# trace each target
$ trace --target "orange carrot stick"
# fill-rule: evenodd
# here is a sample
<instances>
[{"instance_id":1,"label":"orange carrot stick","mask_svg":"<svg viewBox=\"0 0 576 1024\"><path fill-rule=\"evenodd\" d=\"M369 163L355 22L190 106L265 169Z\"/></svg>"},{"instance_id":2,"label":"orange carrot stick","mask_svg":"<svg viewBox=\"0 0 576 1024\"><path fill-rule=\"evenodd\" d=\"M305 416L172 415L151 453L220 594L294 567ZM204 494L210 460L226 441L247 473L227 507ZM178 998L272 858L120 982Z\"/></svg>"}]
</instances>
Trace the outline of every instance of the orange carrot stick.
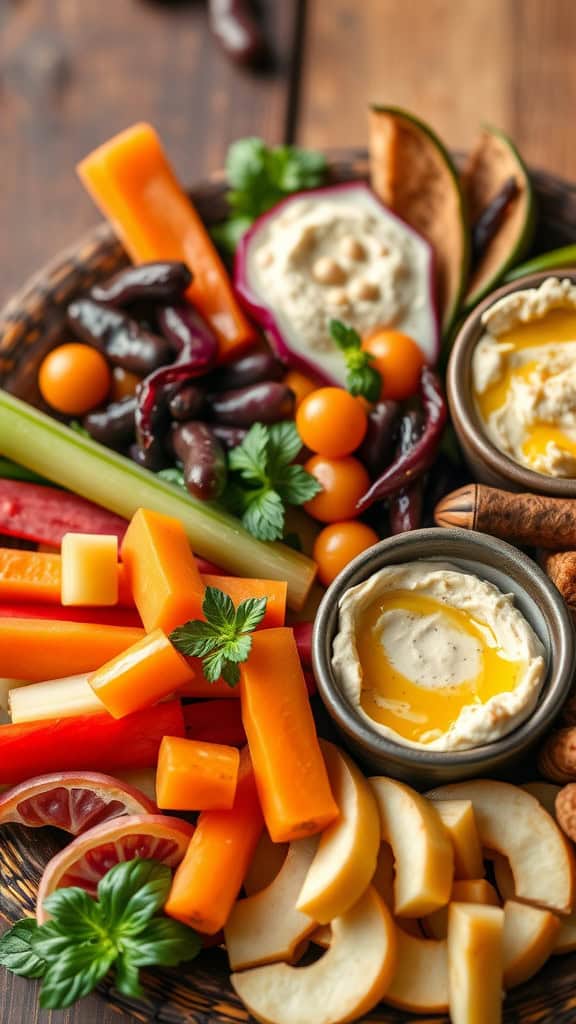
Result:
<instances>
[{"instance_id":1,"label":"orange carrot stick","mask_svg":"<svg viewBox=\"0 0 576 1024\"><path fill-rule=\"evenodd\" d=\"M210 237L194 206L179 184L155 131L150 125L140 123L135 125L115 136L88 155L77 167L81 180L104 215L108 217L133 261L137 263L153 260L178 260L187 263L193 274L193 280L187 295L211 326L218 338L222 357L229 358L241 347L254 340L254 332L239 306L226 271Z\"/></svg>"},{"instance_id":2,"label":"orange carrot stick","mask_svg":"<svg viewBox=\"0 0 576 1024\"><path fill-rule=\"evenodd\" d=\"M5 548L0 548L0 602L28 602L61 605L61 557L59 553L51 553ZM133 607L134 603L128 586L124 566L119 564L118 568L119 578L119 595L118 604L124 607Z\"/></svg>"},{"instance_id":3,"label":"orange carrot stick","mask_svg":"<svg viewBox=\"0 0 576 1024\"><path fill-rule=\"evenodd\" d=\"M157 629L140 639L127 649L101 666L89 679L90 686L112 716L118 718L157 703L161 698L169 695L189 677L191 671L186 661L172 645L163 630Z\"/></svg>"},{"instance_id":4,"label":"orange carrot stick","mask_svg":"<svg viewBox=\"0 0 576 1024\"><path fill-rule=\"evenodd\" d=\"M263 813L270 836L274 842L286 842L319 832L338 817L338 808L331 791L326 768L320 748L295 640L291 629L278 627L253 634L252 650L247 661L241 665L240 691L243 723L247 737Z\"/></svg>"},{"instance_id":5,"label":"orange carrot stick","mask_svg":"<svg viewBox=\"0 0 576 1024\"><path fill-rule=\"evenodd\" d=\"M160 747L156 780L157 805L162 809L189 811L206 810L229 810L233 807L237 785L240 755L237 748L222 744L165 736Z\"/></svg>"},{"instance_id":6,"label":"orange carrot stick","mask_svg":"<svg viewBox=\"0 0 576 1024\"><path fill-rule=\"evenodd\" d=\"M143 637L143 629L57 620L22 618L0 618L0 665L4 677L38 681L60 678L94 671L110 659L124 651Z\"/></svg>"},{"instance_id":7,"label":"orange carrot stick","mask_svg":"<svg viewBox=\"0 0 576 1024\"><path fill-rule=\"evenodd\" d=\"M258 628L270 628L284 625L286 612L287 585L285 581L262 579L251 579L204 574L202 578L205 585L215 587L227 594L236 606L244 600L252 598L267 597L266 612Z\"/></svg>"},{"instance_id":8,"label":"orange carrot stick","mask_svg":"<svg viewBox=\"0 0 576 1024\"><path fill-rule=\"evenodd\" d=\"M121 553L136 606L147 631L159 628L168 633L177 626L189 620L201 617L204 586L182 524L179 520L147 509L139 509L132 518L122 543Z\"/></svg>"},{"instance_id":9,"label":"orange carrot stick","mask_svg":"<svg viewBox=\"0 0 576 1024\"><path fill-rule=\"evenodd\" d=\"M245 747L241 754L236 794L233 808L228 811L204 811L199 816L196 829L184 858L175 873L170 894L164 909L167 914L204 933L215 934L224 927L241 888L263 829L263 823L253 771L248 751Z\"/></svg>"}]
</instances>

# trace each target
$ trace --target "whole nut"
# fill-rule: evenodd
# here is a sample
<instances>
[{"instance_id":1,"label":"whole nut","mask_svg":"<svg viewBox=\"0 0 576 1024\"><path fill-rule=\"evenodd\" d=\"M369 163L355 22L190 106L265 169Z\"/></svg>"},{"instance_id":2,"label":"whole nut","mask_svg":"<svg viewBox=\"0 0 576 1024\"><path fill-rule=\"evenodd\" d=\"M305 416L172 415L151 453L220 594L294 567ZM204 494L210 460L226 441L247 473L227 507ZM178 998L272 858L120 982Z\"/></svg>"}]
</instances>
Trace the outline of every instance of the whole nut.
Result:
<instances>
[{"instance_id":1,"label":"whole nut","mask_svg":"<svg viewBox=\"0 0 576 1024\"><path fill-rule=\"evenodd\" d=\"M576 780L576 727L570 727L553 732L548 738L541 750L538 757L538 769L544 777L554 782L567 783Z\"/></svg>"},{"instance_id":2,"label":"whole nut","mask_svg":"<svg viewBox=\"0 0 576 1024\"><path fill-rule=\"evenodd\" d=\"M556 796L555 804L556 820L564 832L572 841L576 842L576 783L570 783L563 788Z\"/></svg>"}]
</instances>

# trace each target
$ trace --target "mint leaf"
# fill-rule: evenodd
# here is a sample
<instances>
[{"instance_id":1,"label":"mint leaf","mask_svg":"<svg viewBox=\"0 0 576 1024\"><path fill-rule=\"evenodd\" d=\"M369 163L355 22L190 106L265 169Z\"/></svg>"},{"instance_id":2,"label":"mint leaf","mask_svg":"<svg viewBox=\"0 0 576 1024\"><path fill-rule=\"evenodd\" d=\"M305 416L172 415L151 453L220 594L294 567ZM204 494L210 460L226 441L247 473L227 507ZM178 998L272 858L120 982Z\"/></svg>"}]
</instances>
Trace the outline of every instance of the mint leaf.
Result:
<instances>
[{"instance_id":1,"label":"mint leaf","mask_svg":"<svg viewBox=\"0 0 576 1024\"><path fill-rule=\"evenodd\" d=\"M220 647L202 658L203 674L208 682L214 683L222 677L225 663L225 655L223 649Z\"/></svg>"},{"instance_id":2,"label":"mint leaf","mask_svg":"<svg viewBox=\"0 0 576 1024\"><path fill-rule=\"evenodd\" d=\"M156 475L167 482L172 484L179 489L189 494L185 481L183 471L177 467L168 467L157 471Z\"/></svg>"},{"instance_id":3,"label":"mint leaf","mask_svg":"<svg viewBox=\"0 0 576 1024\"><path fill-rule=\"evenodd\" d=\"M116 958L116 951L112 945L106 948L91 944L72 945L63 952L49 966L45 974L39 998L40 1006L44 1009L64 1009L91 992L107 973Z\"/></svg>"},{"instance_id":4,"label":"mint leaf","mask_svg":"<svg viewBox=\"0 0 576 1024\"><path fill-rule=\"evenodd\" d=\"M18 922L0 938L0 966L5 967L13 973L23 977L32 978L39 978L43 976L47 966L45 960L34 949L32 942L38 926L32 917Z\"/></svg>"},{"instance_id":5,"label":"mint leaf","mask_svg":"<svg viewBox=\"0 0 576 1024\"><path fill-rule=\"evenodd\" d=\"M238 685L240 681L240 671L237 664L231 661L224 661L222 668L221 675L225 682L232 688Z\"/></svg>"},{"instance_id":6,"label":"mint leaf","mask_svg":"<svg viewBox=\"0 0 576 1024\"><path fill-rule=\"evenodd\" d=\"M230 597L218 588L207 586L203 600L202 611L207 621L214 630L225 632L228 631L233 635L236 619L236 613L234 605Z\"/></svg>"},{"instance_id":7,"label":"mint leaf","mask_svg":"<svg viewBox=\"0 0 576 1024\"><path fill-rule=\"evenodd\" d=\"M200 620L194 620L175 628L170 635L170 639L180 652L187 656L204 657L217 649L221 641L219 633L211 625Z\"/></svg>"},{"instance_id":8,"label":"mint leaf","mask_svg":"<svg viewBox=\"0 0 576 1024\"><path fill-rule=\"evenodd\" d=\"M374 357L362 349L362 339L356 331L339 320L332 319L329 323L329 329L331 337L343 353L345 358L347 370L347 389L353 396L361 396L372 402L376 402L380 396L382 384L382 380L380 372L370 364L374 362Z\"/></svg>"},{"instance_id":9,"label":"mint leaf","mask_svg":"<svg viewBox=\"0 0 576 1024\"><path fill-rule=\"evenodd\" d=\"M265 615L267 602L266 598L250 598L241 602L238 607L236 613L236 628L241 633L252 632L262 621Z\"/></svg>"},{"instance_id":10,"label":"mint leaf","mask_svg":"<svg viewBox=\"0 0 576 1024\"><path fill-rule=\"evenodd\" d=\"M265 474L268 457L269 431L264 424L257 422L252 425L241 444L230 451L228 458L229 469L238 472L244 480L260 484L266 480Z\"/></svg>"},{"instance_id":11,"label":"mint leaf","mask_svg":"<svg viewBox=\"0 0 576 1024\"><path fill-rule=\"evenodd\" d=\"M277 472L283 467L293 462L302 449L302 442L294 421L284 421L271 425L268 429L268 435L269 439L268 448L269 455L268 460L268 473L274 478Z\"/></svg>"},{"instance_id":12,"label":"mint leaf","mask_svg":"<svg viewBox=\"0 0 576 1024\"><path fill-rule=\"evenodd\" d=\"M316 478L299 465L289 465L284 468L276 481L276 489L281 498L286 504L299 505L309 501L322 490L322 486Z\"/></svg>"},{"instance_id":13,"label":"mint leaf","mask_svg":"<svg viewBox=\"0 0 576 1024\"><path fill-rule=\"evenodd\" d=\"M137 859L118 864L101 879L98 885L98 893L99 907L109 929L115 936L128 934L133 935L148 925L152 917L164 906L170 890L172 873L167 866L152 860Z\"/></svg>"},{"instance_id":14,"label":"mint leaf","mask_svg":"<svg viewBox=\"0 0 576 1024\"><path fill-rule=\"evenodd\" d=\"M345 352L348 349L361 349L361 338L357 331L336 319L331 319L329 323L329 331L332 338L340 349Z\"/></svg>"}]
</instances>

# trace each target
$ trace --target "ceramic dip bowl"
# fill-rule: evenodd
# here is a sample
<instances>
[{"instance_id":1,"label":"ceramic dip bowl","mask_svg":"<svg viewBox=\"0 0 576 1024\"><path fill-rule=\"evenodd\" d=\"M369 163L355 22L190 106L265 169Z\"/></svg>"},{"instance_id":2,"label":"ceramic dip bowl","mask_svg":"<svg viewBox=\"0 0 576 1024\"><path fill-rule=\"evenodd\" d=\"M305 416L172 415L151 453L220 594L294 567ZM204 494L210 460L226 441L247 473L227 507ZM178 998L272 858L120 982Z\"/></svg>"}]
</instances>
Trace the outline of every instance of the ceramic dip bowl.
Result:
<instances>
[{"instance_id":1,"label":"ceramic dip bowl","mask_svg":"<svg viewBox=\"0 0 576 1024\"><path fill-rule=\"evenodd\" d=\"M561 280L568 279L576 284L576 270L561 269L528 275L506 285L493 293L480 303L468 317L457 334L448 363L446 382L448 399L453 425L466 459L475 479L483 483L511 490L545 494L553 496L576 498L576 478L562 478L545 475L520 464L498 449L487 436L475 403L472 387L472 355L476 345L485 331L481 319L484 312L500 299L510 294L538 287L550 277L557 277Z\"/></svg>"},{"instance_id":2,"label":"ceramic dip bowl","mask_svg":"<svg viewBox=\"0 0 576 1024\"><path fill-rule=\"evenodd\" d=\"M338 732L353 754L371 771L396 777L422 788L476 776L514 777L522 774L522 764L552 725L571 689L575 665L575 638L572 620L558 591L535 563L511 545L483 534L458 529L448 530L431 528L415 531L384 540L359 556L332 583L322 600L315 622L313 637L313 665L320 696ZM505 737L474 749L444 752L411 748L387 738L356 712L339 688L331 664L333 639L338 629L339 601L349 588L361 583L386 566L420 560L446 561L495 585L504 593L512 593L516 605L542 642L546 653L547 672L537 706L528 719Z\"/></svg>"}]
</instances>

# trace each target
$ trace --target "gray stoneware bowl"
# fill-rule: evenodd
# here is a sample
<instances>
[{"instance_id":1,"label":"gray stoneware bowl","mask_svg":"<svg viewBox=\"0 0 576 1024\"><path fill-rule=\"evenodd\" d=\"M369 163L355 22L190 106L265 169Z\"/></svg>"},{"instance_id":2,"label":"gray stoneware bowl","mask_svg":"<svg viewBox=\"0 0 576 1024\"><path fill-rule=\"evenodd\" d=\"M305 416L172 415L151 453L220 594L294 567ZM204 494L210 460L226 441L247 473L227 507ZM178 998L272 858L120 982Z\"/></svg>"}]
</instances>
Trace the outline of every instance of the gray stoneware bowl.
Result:
<instances>
[{"instance_id":1,"label":"gray stoneware bowl","mask_svg":"<svg viewBox=\"0 0 576 1024\"><path fill-rule=\"evenodd\" d=\"M486 484L511 490L538 493L567 498L576 498L576 479L556 478L537 473L519 464L499 450L487 437L472 394L472 380L471 361L473 351L483 332L481 317L483 313L502 297L515 292L537 287L549 277L567 278L576 284L576 270L561 269L527 275L498 289L481 302L467 318L457 334L448 363L446 383L452 422L468 464L472 471L474 479Z\"/></svg>"},{"instance_id":2,"label":"gray stoneware bowl","mask_svg":"<svg viewBox=\"0 0 576 1024\"><path fill-rule=\"evenodd\" d=\"M313 667L320 695L331 719L347 747L371 771L396 777L422 788L476 776L529 777L534 774L533 758L530 771L530 755L543 736L551 727L571 689L575 667L575 635L572 620L558 591L534 562L509 544L480 533L456 529L448 530L434 528L415 531L384 540L359 556L334 580L323 598L315 621L313 637ZM543 643L547 658L547 675L537 707L526 721L504 738L471 750L452 752L423 751L397 744L381 735L358 717L338 688L331 666L332 642L338 626L338 604L345 591L365 580L382 567L419 559L446 560L494 584L505 593L513 593L516 604Z\"/></svg>"}]
</instances>

